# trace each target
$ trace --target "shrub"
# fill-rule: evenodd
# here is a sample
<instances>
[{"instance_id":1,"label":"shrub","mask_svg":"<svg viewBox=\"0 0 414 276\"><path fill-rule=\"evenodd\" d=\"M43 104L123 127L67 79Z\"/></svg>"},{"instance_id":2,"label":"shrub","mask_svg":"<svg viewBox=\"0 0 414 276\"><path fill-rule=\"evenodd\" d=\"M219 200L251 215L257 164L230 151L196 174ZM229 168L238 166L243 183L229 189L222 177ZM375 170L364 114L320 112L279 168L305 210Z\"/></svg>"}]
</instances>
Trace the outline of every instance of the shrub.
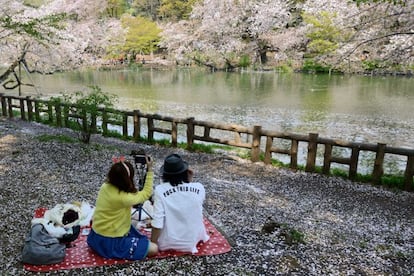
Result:
<instances>
[{"instance_id":1,"label":"shrub","mask_svg":"<svg viewBox=\"0 0 414 276\"><path fill-rule=\"evenodd\" d=\"M104 93L98 86L90 86L91 90L88 94L81 91L78 91L73 94L64 94L61 99L64 104L68 104L71 112L80 115L84 115L81 117L86 119L86 123L83 119L77 119L74 123L78 126L74 128L80 129L79 139L85 143L89 143L91 135L94 133L97 133L97 126L96 122L97 118L100 114L100 109L112 108L116 100L116 96Z\"/></svg>"}]
</instances>

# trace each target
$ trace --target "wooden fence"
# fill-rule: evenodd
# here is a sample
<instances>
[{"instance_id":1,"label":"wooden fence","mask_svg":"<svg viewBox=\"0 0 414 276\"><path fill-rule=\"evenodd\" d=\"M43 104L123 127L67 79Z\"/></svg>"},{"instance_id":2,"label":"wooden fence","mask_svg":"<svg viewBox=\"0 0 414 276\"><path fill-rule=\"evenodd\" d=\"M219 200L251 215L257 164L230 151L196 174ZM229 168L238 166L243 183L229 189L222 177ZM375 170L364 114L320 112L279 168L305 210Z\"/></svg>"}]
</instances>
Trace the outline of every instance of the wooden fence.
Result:
<instances>
[{"instance_id":1,"label":"wooden fence","mask_svg":"<svg viewBox=\"0 0 414 276\"><path fill-rule=\"evenodd\" d=\"M319 146L323 146L324 150L320 157L322 158L322 173L327 174L331 173L331 165L335 163L349 166L348 177L353 180L357 177L359 159L361 152L370 152L375 154L371 176L373 184L380 184L384 171L384 161L387 155L395 155L404 159L405 166L404 175L404 189L408 191L414 190L413 180L414 172L414 149L392 147L382 143L375 144L350 142L319 137L318 133L311 133L304 135L265 130L261 126L245 127L237 125L214 123L196 120L192 117L183 119L143 113L138 110L128 111L109 109L99 109L97 116L90 116L87 112L75 106L27 97L7 96L0 93L1 115L10 117L19 116L22 120L37 121L45 121L55 124L59 127L68 127L71 120L78 119L85 130L91 123L95 128L101 126L103 134L108 133L110 127L120 128L120 134L125 138L132 138L137 141L145 136L142 132L146 129L146 137L149 141L154 140L154 134L168 135L173 148L177 146L180 133L190 150L196 141L233 146L248 149L251 155L251 161L256 162L260 160L260 154L264 152L264 164L270 164L274 154L280 154L290 159L289 166L293 169L298 169L299 144L304 145L306 150L306 159L305 171L315 173ZM285 146L281 147L276 145L275 141L283 141ZM338 157L338 149L344 149ZM131 128L133 133L128 133ZM180 126L183 130L179 131Z\"/></svg>"}]
</instances>

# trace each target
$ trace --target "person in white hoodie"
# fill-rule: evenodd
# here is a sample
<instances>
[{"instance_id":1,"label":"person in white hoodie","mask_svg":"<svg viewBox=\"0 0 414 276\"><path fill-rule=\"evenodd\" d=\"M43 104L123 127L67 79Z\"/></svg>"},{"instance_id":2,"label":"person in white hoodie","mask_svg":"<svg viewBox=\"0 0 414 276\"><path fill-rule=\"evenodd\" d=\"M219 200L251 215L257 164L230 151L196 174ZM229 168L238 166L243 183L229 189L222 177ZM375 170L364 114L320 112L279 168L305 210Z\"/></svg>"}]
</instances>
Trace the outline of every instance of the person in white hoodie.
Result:
<instances>
[{"instance_id":1,"label":"person in white hoodie","mask_svg":"<svg viewBox=\"0 0 414 276\"><path fill-rule=\"evenodd\" d=\"M186 252L197 253L197 245L200 241L205 242L209 239L203 220L203 203L205 199L205 190L203 184L196 182L192 182L193 176L193 171L188 167L188 163L184 161L180 155L176 154L171 154L165 158L164 163L161 169L162 177L162 183L156 186L153 195L154 204L151 241L157 244L160 251L171 250Z\"/></svg>"}]
</instances>

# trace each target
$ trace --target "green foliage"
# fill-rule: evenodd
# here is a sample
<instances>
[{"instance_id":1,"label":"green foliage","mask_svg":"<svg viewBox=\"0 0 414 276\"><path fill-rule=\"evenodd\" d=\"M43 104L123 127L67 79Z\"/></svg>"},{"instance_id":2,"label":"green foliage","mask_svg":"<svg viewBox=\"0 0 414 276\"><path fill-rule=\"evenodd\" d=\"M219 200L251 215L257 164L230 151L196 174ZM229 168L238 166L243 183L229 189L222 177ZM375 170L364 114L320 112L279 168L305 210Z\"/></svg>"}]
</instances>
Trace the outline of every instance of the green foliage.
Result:
<instances>
[{"instance_id":1,"label":"green foliage","mask_svg":"<svg viewBox=\"0 0 414 276\"><path fill-rule=\"evenodd\" d=\"M117 96L114 95L106 94L102 91L100 87L96 86L90 86L91 90L89 94L79 91L75 92L74 96L72 95L66 95L65 99L73 102L82 108L86 108L88 112L92 113L92 114L96 115L99 107L112 108L113 106L113 102Z\"/></svg>"},{"instance_id":2,"label":"green foliage","mask_svg":"<svg viewBox=\"0 0 414 276\"><path fill-rule=\"evenodd\" d=\"M248 55L242 55L240 58L239 62L239 66L243 68L245 68L249 67L251 63L250 58Z\"/></svg>"},{"instance_id":3,"label":"green foliage","mask_svg":"<svg viewBox=\"0 0 414 276\"><path fill-rule=\"evenodd\" d=\"M120 139L123 139L123 135L117 131L115 130L107 130L103 135L107 137L112 137Z\"/></svg>"},{"instance_id":4,"label":"green foliage","mask_svg":"<svg viewBox=\"0 0 414 276\"><path fill-rule=\"evenodd\" d=\"M290 241L293 244L300 244L298 243L304 244L305 242L304 237L305 237L304 233L301 232L295 229L290 229L289 233Z\"/></svg>"},{"instance_id":5,"label":"green foliage","mask_svg":"<svg viewBox=\"0 0 414 276\"><path fill-rule=\"evenodd\" d=\"M188 19L194 5L198 0L138 0L133 0L131 4L130 14L135 16L139 15L153 20L157 20L176 21Z\"/></svg>"},{"instance_id":6,"label":"green foliage","mask_svg":"<svg viewBox=\"0 0 414 276\"><path fill-rule=\"evenodd\" d=\"M293 60L287 60L285 61L280 63L276 66L274 67L275 71L282 73L290 73L294 72L292 61Z\"/></svg>"},{"instance_id":7,"label":"green foliage","mask_svg":"<svg viewBox=\"0 0 414 276\"><path fill-rule=\"evenodd\" d=\"M116 18L120 18L122 14L124 14L127 8L127 1L123 0L108 0L106 11L107 15L110 17Z\"/></svg>"},{"instance_id":8,"label":"green foliage","mask_svg":"<svg viewBox=\"0 0 414 276\"><path fill-rule=\"evenodd\" d=\"M315 60L311 59L306 59L304 62L302 69L304 72L313 73L327 73L330 71L331 67L322 65L316 62Z\"/></svg>"},{"instance_id":9,"label":"green foliage","mask_svg":"<svg viewBox=\"0 0 414 276\"><path fill-rule=\"evenodd\" d=\"M310 31L307 36L310 40L307 47L309 52L312 56L315 56L327 54L335 52L339 45L339 42L345 39L345 34L334 24L333 19L337 15L323 11L315 16L310 14L304 13L303 18L306 23L311 25L312 27Z\"/></svg>"},{"instance_id":10,"label":"green foliage","mask_svg":"<svg viewBox=\"0 0 414 276\"><path fill-rule=\"evenodd\" d=\"M311 52L312 53L316 53L317 55L321 54L325 54L334 52L338 47L338 44L334 42L328 40L320 39L314 39L308 44L309 48L308 48Z\"/></svg>"},{"instance_id":11,"label":"green foliage","mask_svg":"<svg viewBox=\"0 0 414 276\"><path fill-rule=\"evenodd\" d=\"M365 175L358 173L356 179L356 180L361 182L368 183L373 181L373 179L372 175Z\"/></svg>"},{"instance_id":12,"label":"green foliage","mask_svg":"<svg viewBox=\"0 0 414 276\"><path fill-rule=\"evenodd\" d=\"M292 73L294 71L292 67L288 64L283 64L275 67L275 71L279 72L280 73Z\"/></svg>"},{"instance_id":13,"label":"green foliage","mask_svg":"<svg viewBox=\"0 0 414 276\"><path fill-rule=\"evenodd\" d=\"M157 20L158 18L158 14L159 8L161 4L161 0L133 0L131 4L131 14L135 16L139 15L145 17L150 18L153 20Z\"/></svg>"},{"instance_id":14,"label":"green foliage","mask_svg":"<svg viewBox=\"0 0 414 276\"><path fill-rule=\"evenodd\" d=\"M333 168L332 171L332 175L339 177L346 178L348 178L348 173L345 171L337 168Z\"/></svg>"},{"instance_id":15,"label":"green foliage","mask_svg":"<svg viewBox=\"0 0 414 276\"><path fill-rule=\"evenodd\" d=\"M15 21L11 16L6 16L0 17L0 31L4 29L9 31L17 35L26 35L40 42L50 41L56 34L53 30L60 30L64 29L63 21L68 17L65 13L59 13L45 16L40 18L29 18L25 21Z\"/></svg>"},{"instance_id":16,"label":"green foliage","mask_svg":"<svg viewBox=\"0 0 414 276\"><path fill-rule=\"evenodd\" d=\"M171 143L169 139L159 139L150 141L151 142L157 144L155 145L167 146L171 146ZM180 147L181 147L181 144L177 145Z\"/></svg>"},{"instance_id":17,"label":"green foliage","mask_svg":"<svg viewBox=\"0 0 414 276\"><path fill-rule=\"evenodd\" d=\"M214 151L214 146L210 145L202 144L194 144L196 143L192 144L191 151L196 152L213 153ZM187 146L186 149L188 149Z\"/></svg>"},{"instance_id":18,"label":"green foliage","mask_svg":"<svg viewBox=\"0 0 414 276\"><path fill-rule=\"evenodd\" d=\"M104 93L99 87L95 86L90 86L91 90L90 93L85 93L81 91L78 91L73 94L64 94L62 99L60 99L63 103L75 105L77 107L70 107L71 111L80 115L85 114L86 122L80 119L76 121L79 129L81 130L80 135L80 140L85 143L89 143L91 134L96 133L97 130L96 123L97 118L100 114L100 109L104 108L107 109L112 108L117 98L116 96ZM55 98L54 101L58 101Z\"/></svg>"},{"instance_id":19,"label":"green foliage","mask_svg":"<svg viewBox=\"0 0 414 276\"><path fill-rule=\"evenodd\" d=\"M378 69L382 66L380 66L380 61L378 60L366 60L362 61L362 66L364 70L369 71L375 71L373 70Z\"/></svg>"},{"instance_id":20,"label":"green foliage","mask_svg":"<svg viewBox=\"0 0 414 276\"><path fill-rule=\"evenodd\" d=\"M192 10L193 6L198 0L161 0L161 5L159 9L159 17L165 20L176 21L178 21L184 19L188 19L189 16Z\"/></svg>"},{"instance_id":21,"label":"green foliage","mask_svg":"<svg viewBox=\"0 0 414 276\"><path fill-rule=\"evenodd\" d=\"M45 2L45 0L24 0L23 3L25 5L31 7L37 8L44 4Z\"/></svg>"},{"instance_id":22,"label":"green foliage","mask_svg":"<svg viewBox=\"0 0 414 276\"><path fill-rule=\"evenodd\" d=\"M128 65L129 70L134 71L134 70L137 71L141 70L143 67L144 66L142 62L130 62Z\"/></svg>"},{"instance_id":23,"label":"green foliage","mask_svg":"<svg viewBox=\"0 0 414 276\"><path fill-rule=\"evenodd\" d=\"M404 177L402 176L397 176L385 175L381 177L381 185L392 188L396 188L400 190L403 190L404 188Z\"/></svg>"},{"instance_id":24,"label":"green foliage","mask_svg":"<svg viewBox=\"0 0 414 276\"><path fill-rule=\"evenodd\" d=\"M280 224L280 232L279 236L284 237L285 241L286 244L290 245L305 244L305 234L291 227L284 223L282 224Z\"/></svg>"},{"instance_id":25,"label":"green foliage","mask_svg":"<svg viewBox=\"0 0 414 276\"><path fill-rule=\"evenodd\" d=\"M82 131L82 126L79 122L78 120L70 119L69 120L67 123L66 127L67 127L73 130L78 131Z\"/></svg>"},{"instance_id":26,"label":"green foliage","mask_svg":"<svg viewBox=\"0 0 414 276\"><path fill-rule=\"evenodd\" d=\"M160 39L159 35L161 31L158 27L156 23L149 20L143 17L135 17L130 15L124 14L121 19L122 26L127 30L126 39L124 45L122 45L120 50L125 53L141 53L148 54L158 49L158 44Z\"/></svg>"},{"instance_id":27,"label":"green foliage","mask_svg":"<svg viewBox=\"0 0 414 276\"><path fill-rule=\"evenodd\" d=\"M271 162L273 166L280 167L288 167L288 165L283 163L284 162L274 159L272 159ZM264 156L263 159L261 157L261 161L262 160L264 160Z\"/></svg>"}]
</instances>

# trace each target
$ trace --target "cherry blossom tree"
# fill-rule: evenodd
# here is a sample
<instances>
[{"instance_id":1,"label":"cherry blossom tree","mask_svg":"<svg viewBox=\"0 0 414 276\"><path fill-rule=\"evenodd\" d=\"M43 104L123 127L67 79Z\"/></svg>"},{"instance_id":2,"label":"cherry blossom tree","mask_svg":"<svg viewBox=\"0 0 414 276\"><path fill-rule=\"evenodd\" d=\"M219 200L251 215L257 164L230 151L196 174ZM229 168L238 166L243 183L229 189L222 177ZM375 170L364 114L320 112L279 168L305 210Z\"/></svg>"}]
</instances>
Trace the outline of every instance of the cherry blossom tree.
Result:
<instances>
[{"instance_id":1,"label":"cherry blossom tree","mask_svg":"<svg viewBox=\"0 0 414 276\"><path fill-rule=\"evenodd\" d=\"M250 55L253 62L260 63L260 58L268 46L266 37L271 33L284 27L289 19L288 7L285 1L262 1L204 0L195 5L188 21L184 22L182 21L175 24L169 24L164 27L162 46L168 49L177 60L186 61L194 60L202 64L215 68L221 69L225 68L230 69L238 66L239 59L244 54ZM180 33L173 31L178 29Z\"/></svg>"},{"instance_id":2,"label":"cherry blossom tree","mask_svg":"<svg viewBox=\"0 0 414 276\"><path fill-rule=\"evenodd\" d=\"M166 50L170 59L180 64L197 63L211 68L231 70L250 65L259 69L263 66L282 66L286 64L295 68L301 68L305 60L309 58L316 62L341 71L378 70L412 70L414 65L414 0L401 1L397 0L314 0L191 0L187 1L163 0L150 1L102 0L54 0L42 1L44 5L37 7L26 6L24 0L0 0L0 62L9 69L0 78L1 83L13 73L18 61L23 61L32 70L43 72L73 69L88 66L100 66L106 58L116 58L128 49L139 49L129 43L142 42L142 29L149 24L152 30L161 28L161 40L158 45L159 49ZM180 15L171 17L172 22L153 22L152 19L160 19L160 9L173 12L183 3ZM121 18L149 14L142 26L130 23L122 25ZM156 46L152 38L151 51Z\"/></svg>"},{"instance_id":3,"label":"cherry blossom tree","mask_svg":"<svg viewBox=\"0 0 414 276\"><path fill-rule=\"evenodd\" d=\"M319 56L318 60L338 68L343 71L347 70L358 71L358 68L370 70L391 67L396 64L404 66L408 68L413 65L414 25L414 0L404 1L404 5L397 1L360 1L359 6L352 2L332 0L334 1L324 1L324 7L323 11L331 14L332 23L342 35L342 38L337 40L337 45L336 50ZM322 13L320 1L307 1L303 7L304 12L309 15L317 16ZM308 24L308 34L314 30L315 25ZM373 2L364 4L361 2Z\"/></svg>"},{"instance_id":4,"label":"cherry blossom tree","mask_svg":"<svg viewBox=\"0 0 414 276\"><path fill-rule=\"evenodd\" d=\"M10 62L9 66L0 77L0 83L3 83L8 77L10 75L14 73L14 69L22 62L26 64L27 57L30 56L30 49L34 42L43 45L50 43L55 39L59 30L63 28L62 23L64 16L63 14L49 14L39 17L32 17L27 15L27 9L18 1L8 1L0 8L0 46L2 55L0 57L4 63ZM6 88L14 88L14 85L10 86L5 85ZM18 77L14 74L16 78Z\"/></svg>"},{"instance_id":5,"label":"cherry blossom tree","mask_svg":"<svg viewBox=\"0 0 414 276\"><path fill-rule=\"evenodd\" d=\"M118 19L106 16L107 12L107 0L101 0L89 1L85 0L55 0L33 11L33 16L40 16L46 13L55 13L64 12L69 16L65 23L65 30L61 32L62 39L57 42L59 47L53 47L53 51L45 51L42 55L50 57L48 63L44 64L45 67L49 67L55 70L62 70L76 68L84 66L99 65L102 59L105 55L107 46L113 43L119 43L123 38L123 30Z\"/></svg>"},{"instance_id":6,"label":"cherry blossom tree","mask_svg":"<svg viewBox=\"0 0 414 276\"><path fill-rule=\"evenodd\" d=\"M348 49L343 55L350 56L357 54L364 63L364 64L371 63L372 69L379 69L387 67L391 67L392 70L394 66L408 68L414 64L414 1L409 0L407 1L378 1L384 3L373 3L360 5L360 12L356 18L350 17L349 26L355 29L355 35L348 45Z\"/></svg>"},{"instance_id":7,"label":"cherry blossom tree","mask_svg":"<svg viewBox=\"0 0 414 276\"><path fill-rule=\"evenodd\" d=\"M24 61L25 68L29 71L35 71L46 73L88 66L100 63L100 59L104 57L107 45L117 42L117 36L123 32L118 20L102 16L106 6L106 0L87 1L83 0L60 0L48 1L38 8L24 5L24 1L3 0L4 2L0 10L0 34L2 38L0 42L0 60L7 68L1 79L1 83L12 73L17 65L16 61Z\"/></svg>"},{"instance_id":8,"label":"cherry blossom tree","mask_svg":"<svg viewBox=\"0 0 414 276\"><path fill-rule=\"evenodd\" d=\"M413 0L403 1L386 0L358 1L322 0L312 1L232 1L204 0L195 5L189 19L175 23L169 23L163 26L163 38L161 44L179 63L190 63L194 61L215 69L231 69L238 66L241 57L248 55L253 65L257 67L263 62L269 62L276 65L288 63L295 67L300 68L306 58L311 57L317 62L341 71L357 71L369 68L390 68L398 66L409 70L413 66L414 12ZM316 51L315 45L324 46ZM269 52L273 53L273 57L269 61Z\"/></svg>"}]
</instances>

